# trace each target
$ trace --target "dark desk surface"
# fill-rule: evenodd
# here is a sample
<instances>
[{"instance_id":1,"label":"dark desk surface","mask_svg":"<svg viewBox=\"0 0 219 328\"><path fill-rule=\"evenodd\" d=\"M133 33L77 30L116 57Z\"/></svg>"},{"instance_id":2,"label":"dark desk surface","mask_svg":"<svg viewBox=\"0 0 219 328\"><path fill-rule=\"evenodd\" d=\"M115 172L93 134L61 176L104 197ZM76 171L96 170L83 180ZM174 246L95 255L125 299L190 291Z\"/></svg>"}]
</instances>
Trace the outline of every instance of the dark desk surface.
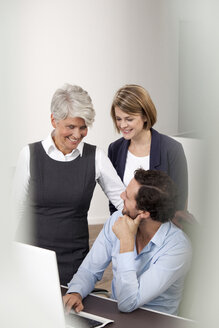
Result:
<instances>
[{"instance_id":1,"label":"dark desk surface","mask_svg":"<svg viewBox=\"0 0 219 328\"><path fill-rule=\"evenodd\" d=\"M112 328L153 328L197 328L197 324L191 321L176 317L158 313L147 310L142 309L138 309L130 313L123 313L118 310L117 306L117 302L108 299L103 297L99 297L95 295L88 295L83 301L84 307L84 311L90 313L104 317L114 320L114 323L110 323L107 327ZM66 289L62 288L62 293L64 296Z\"/></svg>"}]
</instances>

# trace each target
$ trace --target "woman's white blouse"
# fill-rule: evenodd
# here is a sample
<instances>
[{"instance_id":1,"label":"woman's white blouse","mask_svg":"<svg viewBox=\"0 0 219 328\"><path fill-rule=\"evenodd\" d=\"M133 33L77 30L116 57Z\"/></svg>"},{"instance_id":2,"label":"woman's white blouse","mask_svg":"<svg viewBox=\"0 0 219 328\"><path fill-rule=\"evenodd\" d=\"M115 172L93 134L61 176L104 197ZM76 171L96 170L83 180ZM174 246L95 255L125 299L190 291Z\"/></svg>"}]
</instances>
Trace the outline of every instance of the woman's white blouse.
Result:
<instances>
[{"instance_id":1,"label":"woman's white blouse","mask_svg":"<svg viewBox=\"0 0 219 328\"><path fill-rule=\"evenodd\" d=\"M123 180L125 186L127 186L132 178L134 177L134 171L139 168L143 168L145 170L149 170L149 164L150 156L138 157L134 155L129 151L128 150L127 155L126 163Z\"/></svg>"},{"instance_id":2,"label":"woman's white blouse","mask_svg":"<svg viewBox=\"0 0 219 328\"><path fill-rule=\"evenodd\" d=\"M107 156L104 151L97 147L96 149L95 162L95 170L96 168L95 176L96 180L99 184L111 203L113 203L116 208L121 210L123 207L123 201L120 197L120 194L124 191L125 187L113 166L111 162ZM24 210L25 202L27 196L30 178L30 154L29 147L27 144L20 152L15 172L14 182L13 186L12 195L13 205L17 212L18 217L20 217ZM83 152L84 143L82 142L70 153L65 155L60 151L56 147L51 134L46 138L46 139L42 141L42 145L47 155L51 158L58 161L71 161L75 159L79 156L82 156Z\"/></svg>"}]
</instances>

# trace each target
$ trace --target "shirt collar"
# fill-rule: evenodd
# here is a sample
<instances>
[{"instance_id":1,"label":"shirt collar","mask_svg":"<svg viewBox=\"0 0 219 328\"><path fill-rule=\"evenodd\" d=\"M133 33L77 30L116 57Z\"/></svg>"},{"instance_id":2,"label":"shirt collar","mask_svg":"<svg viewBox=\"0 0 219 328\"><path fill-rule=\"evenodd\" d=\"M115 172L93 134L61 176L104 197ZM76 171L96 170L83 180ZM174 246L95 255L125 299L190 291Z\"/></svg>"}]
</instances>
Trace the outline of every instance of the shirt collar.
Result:
<instances>
[{"instance_id":1,"label":"shirt collar","mask_svg":"<svg viewBox=\"0 0 219 328\"><path fill-rule=\"evenodd\" d=\"M54 142L52 136L54 135L54 131L56 130L53 130L51 134L49 134L47 138L43 141L43 145L45 150L48 155L54 150L55 150L59 151ZM84 142L80 142L77 148L75 149L70 153L65 156L71 156L75 151L79 152L79 155L82 156L83 150Z\"/></svg>"},{"instance_id":2,"label":"shirt collar","mask_svg":"<svg viewBox=\"0 0 219 328\"><path fill-rule=\"evenodd\" d=\"M169 230L171 227L171 222L169 221L167 222L166 222L162 224L161 225L155 234L152 238L150 242L152 242L158 246L161 246L163 243Z\"/></svg>"}]
</instances>

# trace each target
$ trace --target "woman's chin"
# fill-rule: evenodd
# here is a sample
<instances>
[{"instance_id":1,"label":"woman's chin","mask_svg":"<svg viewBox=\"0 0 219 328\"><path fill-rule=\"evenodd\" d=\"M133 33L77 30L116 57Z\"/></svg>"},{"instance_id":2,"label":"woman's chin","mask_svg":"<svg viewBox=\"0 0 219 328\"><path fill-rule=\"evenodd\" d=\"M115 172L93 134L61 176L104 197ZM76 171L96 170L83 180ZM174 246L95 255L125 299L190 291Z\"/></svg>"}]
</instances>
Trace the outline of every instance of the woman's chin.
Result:
<instances>
[{"instance_id":1,"label":"woman's chin","mask_svg":"<svg viewBox=\"0 0 219 328\"><path fill-rule=\"evenodd\" d=\"M126 134L122 133L123 138L127 140L130 140L131 139L131 135L130 134Z\"/></svg>"}]
</instances>

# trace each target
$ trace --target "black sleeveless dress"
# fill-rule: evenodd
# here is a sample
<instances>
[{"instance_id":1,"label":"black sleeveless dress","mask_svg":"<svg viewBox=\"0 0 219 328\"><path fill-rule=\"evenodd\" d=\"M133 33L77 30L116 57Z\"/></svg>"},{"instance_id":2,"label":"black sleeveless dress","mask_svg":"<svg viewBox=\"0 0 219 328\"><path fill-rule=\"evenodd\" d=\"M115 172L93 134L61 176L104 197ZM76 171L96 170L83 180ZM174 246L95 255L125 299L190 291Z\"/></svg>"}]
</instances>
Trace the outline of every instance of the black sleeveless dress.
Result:
<instances>
[{"instance_id":1,"label":"black sleeveless dress","mask_svg":"<svg viewBox=\"0 0 219 328\"><path fill-rule=\"evenodd\" d=\"M71 279L73 275L77 270L89 250L89 240L87 216L91 200L96 183L95 178L95 158L96 146L91 145L84 143L83 155L78 157L74 160L66 162L62 162L51 159L46 153L40 141L29 145L30 149L30 181L28 195L28 204L25 216L25 221L31 223L31 244L44 248L56 251L60 280L61 284L66 285Z\"/></svg>"}]
</instances>

